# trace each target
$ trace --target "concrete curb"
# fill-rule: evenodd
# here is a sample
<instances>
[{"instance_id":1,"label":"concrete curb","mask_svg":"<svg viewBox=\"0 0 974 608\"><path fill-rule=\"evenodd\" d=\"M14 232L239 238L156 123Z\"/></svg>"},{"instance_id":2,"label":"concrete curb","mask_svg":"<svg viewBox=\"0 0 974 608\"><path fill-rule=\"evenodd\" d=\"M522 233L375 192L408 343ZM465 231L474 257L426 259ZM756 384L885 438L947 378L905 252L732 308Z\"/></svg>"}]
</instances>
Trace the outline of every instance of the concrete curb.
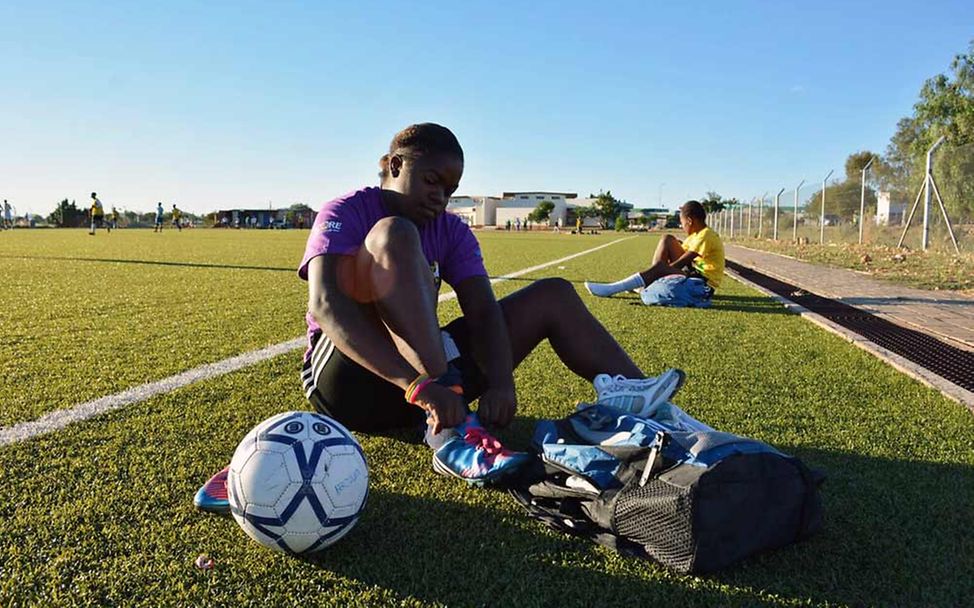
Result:
<instances>
[{"instance_id":1,"label":"concrete curb","mask_svg":"<svg viewBox=\"0 0 974 608\"><path fill-rule=\"evenodd\" d=\"M841 302L905 328L911 329L925 333L937 338L957 348L974 352L974 344L895 314L856 306L847 301L847 297L835 293L821 287L811 287L793 278L778 273L773 270L738 261L736 262L761 273L784 282L795 285L800 288L813 290L817 294ZM769 254L806 264L815 264L783 254L753 249L738 245L734 246L760 254ZM835 270L858 272L852 269L831 266L819 265L820 267ZM949 294L947 299L970 299L964 294ZM932 290L930 294L937 294ZM897 299L890 296L890 300ZM869 276L873 280L879 280Z\"/></svg>"},{"instance_id":2,"label":"concrete curb","mask_svg":"<svg viewBox=\"0 0 974 608\"><path fill-rule=\"evenodd\" d=\"M936 390L946 397L965 406L974 414L974 393L957 385L905 358L882 347L854 332L832 322L818 314L752 282L730 269L725 269L725 273L739 282L756 290L781 303L788 309L800 315L807 320L840 337L875 356L899 371L929 387Z\"/></svg>"}]
</instances>

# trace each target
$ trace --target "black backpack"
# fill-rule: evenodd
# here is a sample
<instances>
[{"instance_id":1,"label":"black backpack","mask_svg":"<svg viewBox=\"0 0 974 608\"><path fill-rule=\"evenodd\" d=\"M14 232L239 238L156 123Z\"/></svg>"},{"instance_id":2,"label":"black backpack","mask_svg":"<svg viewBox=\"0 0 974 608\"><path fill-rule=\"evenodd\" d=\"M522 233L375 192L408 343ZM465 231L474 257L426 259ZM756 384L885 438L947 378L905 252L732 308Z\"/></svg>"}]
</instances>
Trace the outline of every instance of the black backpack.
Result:
<instances>
[{"instance_id":1,"label":"black backpack","mask_svg":"<svg viewBox=\"0 0 974 608\"><path fill-rule=\"evenodd\" d=\"M538 422L532 446L538 457L508 486L511 493L532 515L554 529L589 538L627 555L652 559L680 573L707 573L722 569L756 553L781 547L808 537L821 527L822 509L817 489L824 476L807 468L799 459L784 454L765 443L713 430L670 403L663 404L652 419L639 417L605 405L586 406L563 420Z\"/></svg>"}]
</instances>

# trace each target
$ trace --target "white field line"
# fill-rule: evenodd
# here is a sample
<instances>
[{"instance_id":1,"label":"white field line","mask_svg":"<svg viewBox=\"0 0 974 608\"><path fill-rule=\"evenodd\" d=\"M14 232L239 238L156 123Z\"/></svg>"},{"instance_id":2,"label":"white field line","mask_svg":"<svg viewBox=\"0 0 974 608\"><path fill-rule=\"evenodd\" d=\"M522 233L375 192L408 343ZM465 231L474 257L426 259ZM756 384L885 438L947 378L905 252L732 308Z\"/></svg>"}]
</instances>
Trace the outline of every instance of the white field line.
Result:
<instances>
[{"instance_id":1,"label":"white field line","mask_svg":"<svg viewBox=\"0 0 974 608\"><path fill-rule=\"evenodd\" d=\"M88 419L103 413L146 400L156 395L169 392L201 380L212 379L286 353L305 347L307 342L305 337L301 337L212 363L203 365L175 375L128 389L121 392L76 405L70 408L48 413L35 420L19 423L9 427L0 428L0 447L12 444L61 429L70 424ZM633 237L626 237L571 255L491 279L492 284L514 278L591 253ZM440 302L456 299L456 293L451 291L438 296Z\"/></svg>"}]
</instances>

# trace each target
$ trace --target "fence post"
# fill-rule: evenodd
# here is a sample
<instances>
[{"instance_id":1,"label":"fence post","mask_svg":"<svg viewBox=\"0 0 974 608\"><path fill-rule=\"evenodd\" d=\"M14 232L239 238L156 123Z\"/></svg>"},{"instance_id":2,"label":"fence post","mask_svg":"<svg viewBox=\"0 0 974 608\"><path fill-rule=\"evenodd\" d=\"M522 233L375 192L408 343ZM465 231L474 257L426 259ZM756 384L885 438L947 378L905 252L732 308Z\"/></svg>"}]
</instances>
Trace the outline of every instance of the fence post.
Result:
<instances>
[{"instance_id":1,"label":"fence post","mask_svg":"<svg viewBox=\"0 0 974 608\"><path fill-rule=\"evenodd\" d=\"M829 172L823 180L822 196L822 200L820 218L820 245L824 245L824 227L825 211L826 195L827 179L830 177L834 170L830 170Z\"/></svg>"},{"instance_id":2,"label":"fence post","mask_svg":"<svg viewBox=\"0 0 974 608\"><path fill-rule=\"evenodd\" d=\"M859 237L858 242L861 246L863 242L864 218L864 210L866 186L866 174L868 169L875 159L875 157L871 157L867 164L863 167L862 172L861 202L860 206L859 229Z\"/></svg>"},{"instance_id":3,"label":"fence post","mask_svg":"<svg viewBox=\"0 0 974 608\"><path fill-rule=\"evenodd\" d=\"M785 191L785 188L781 188L779 192L775 196L774 209L773 232L773 240L778 240L778 226L779 206L779 202L781 194Z\"/></svg>"},{"instance_id":4,"label":"fence post","mask_svg":"<svg viewBox=\"0 0 974 608\"><path fill-rule=\"evenodd\" d=\"M946 136L941 136L928 151L926 155L926 165L923 222L922 239L922 250L927 251L929 244L929 215L931 200L931 192L930 183L932 180L932 156L934 152L943 142Z\"/></svg>"},{"instance_id":5,"label":"fence post","mask_svg":"<svg viewBox=\"0 0 974 608\"><path fill-rule=\"evenodd\" d=\"M754 200L753 197L747 205L747 238L751 238L751 235L754 234L751 230L751 216L754 215Z\"/></svg>"},{"instance_id":6,"label":"fence post","mask_svg":"<svg viewBox=\"0 0 974 608\"><path fill-rule=\"evenodd\" d=\"M794 203L793 234L793 241L797 242L797 217L798 211L799 191L803 184L805 180L803 178L797 187L796 186L794 197Z\"/></svg>"}]
</instances>

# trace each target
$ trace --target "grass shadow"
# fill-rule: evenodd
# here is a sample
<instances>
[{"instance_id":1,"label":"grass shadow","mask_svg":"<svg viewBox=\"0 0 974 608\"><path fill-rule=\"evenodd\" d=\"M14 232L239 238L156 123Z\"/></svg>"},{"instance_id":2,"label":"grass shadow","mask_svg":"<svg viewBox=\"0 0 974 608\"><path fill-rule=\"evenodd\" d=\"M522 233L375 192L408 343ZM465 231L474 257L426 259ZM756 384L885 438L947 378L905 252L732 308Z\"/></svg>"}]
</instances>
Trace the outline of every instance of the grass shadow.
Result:
<instances>
[{"instance_id":1,"label":"grass shadow","mask_svg":"<svg viewBox=\"0 0 974 608\"><path fill-rule=\"evenodd\" d=\"M795 603L901 606L963 606L974 592L974 539L969 520L974 497L974 467L894 460L805 448L792 450L809 464L829 472L822 494L826 506L824 527L816 536L802 543L754 557L731 569L705 577L678 576L649 561L622 557L582 539L551 532L519 510L492 506L492 502L512 499L497 491L457 488L457 492L484 492L475 505L434 496L435 488L427 488L424 497L381 491L372 493L367 515L338 551L325 551L309 560L313 565L394 593L399 597L458 606L510 605L595 606L664 601L671 605L750 606ZM533 426L534 420L526 419L521 426Z\"/></svg>"},{"instance_id":2,"label":"grass shadow","mask_svg":"<svg viewBox=\"0 0 974 608\"><path fill-rule=\"evenodd\" d=\"M181 267L204 268L254 270L297 273L296 267L274 267L241 265L163 261L155 260L146 260L103 258L92 258L57 256L0 255L0 258L36 260L45 260L102 263L112 263Z\"/></svg>"},{"instance_id":3,"label":"grass shadow","mask_svg":"<svg viewBox=\"0 0 974 608\"><path fill-rule=\"evenodd\" d=\"M728 605L729 595L717 589L696 589L671 578L644 578L624 572L608 572L605 564L616 557L596 548L587 541L554 533L521 515L425 496L421 497L380 491L371 493L367 515L335 551L326 550L306 560L313 565L364 584L389 590L405 603L410 598L424 602L454 606L582 606L627 605L635 600L666 601L671 605ZM750 593L736 604L752 606L770 604ZM469 489L470 492L488 492L498 501L511 500L499 491ZM642 562L639 567L659 570L654 564Z\"/></svg>"},{"instance_id":4,"label":"grass shadow","mask_svg":"<svg viewBox=\"0 0 974 608\"><path fill-rule=\"evenodd\" d=\"M817 449L797 448L790 451L812 466L827 471L828 478L822 488L825 511L823 530L806 542L757 557L739 567L714 577L725 584L765 589L777 594L790 594L800 588L817 602L857 605L902 606L958 606L968 604L974 591L974 532L970 526L974 493L974 466L897 460Z\"/></svg>"}]
</instances>

